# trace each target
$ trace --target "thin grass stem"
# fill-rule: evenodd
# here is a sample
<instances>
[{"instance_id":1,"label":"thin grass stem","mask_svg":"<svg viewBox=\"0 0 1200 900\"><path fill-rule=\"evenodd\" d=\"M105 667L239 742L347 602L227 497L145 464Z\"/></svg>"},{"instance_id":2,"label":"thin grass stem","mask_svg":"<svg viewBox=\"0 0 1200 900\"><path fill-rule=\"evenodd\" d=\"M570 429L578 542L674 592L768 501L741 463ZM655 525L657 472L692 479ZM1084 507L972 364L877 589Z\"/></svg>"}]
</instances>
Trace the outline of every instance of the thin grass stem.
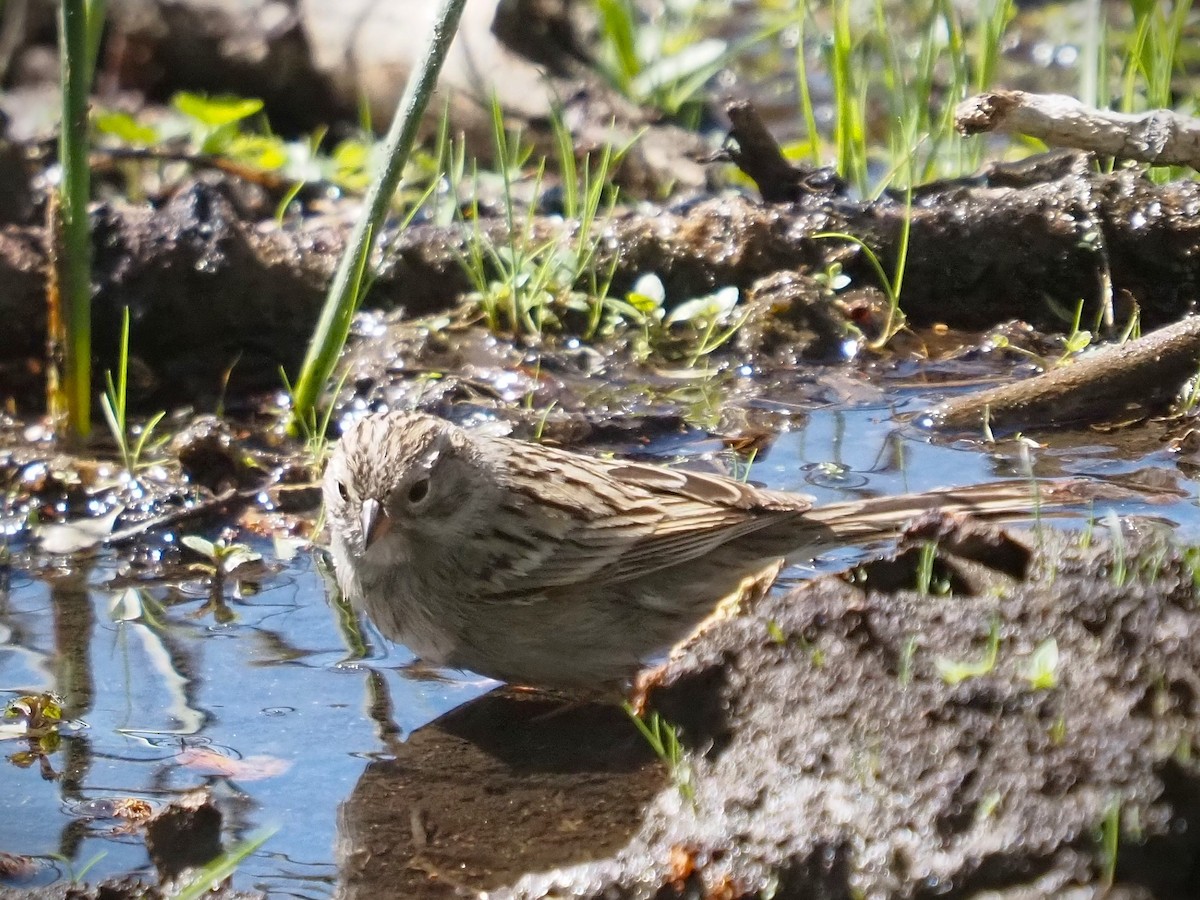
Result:
<instances>
[{"instance_id":1,"label":"thin grass stem","mask_svg":"<svg viewBox=\"0 0 1200 900\"><path fill-rule=\"evenodd\" d=\"M330 379L348 336L352 319L360 301L359 289L373 249L375 236L382 232L383 224L418 132L420 123L459 23L466 0L441 0L426 47L399 103L385 142L385 162L368 190L364 201L365 213L358 221L340 261L303 363L296 387L289 430L294 434L299 433L301 421L313 421L320 396Z\"/></svg>"}]
</instances>

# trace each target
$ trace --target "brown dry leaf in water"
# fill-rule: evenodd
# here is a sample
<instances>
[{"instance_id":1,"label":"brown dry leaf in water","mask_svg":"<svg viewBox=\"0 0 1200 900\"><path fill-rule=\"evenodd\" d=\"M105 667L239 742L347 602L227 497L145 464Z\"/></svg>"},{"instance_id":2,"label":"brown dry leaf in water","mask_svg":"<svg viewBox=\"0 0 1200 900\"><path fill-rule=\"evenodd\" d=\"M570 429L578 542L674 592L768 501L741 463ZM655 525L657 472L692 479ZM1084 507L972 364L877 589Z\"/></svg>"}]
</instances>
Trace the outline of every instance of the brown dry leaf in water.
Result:
<instances>
[{"instance_id":1,"label":"brown dry leaf in water","mask_svg":"<svg viewBox=\"0 0 1200 900\"><path fill-rule=\"evenodd\" d=\"M150 803L142 798L118 798L112 805L111 815L116 818L126 819L132 822L138 822L143 821L151 816L154 810Z\"/></svg>"},{"instance_id":2,"label":"brown dry leaf in water","mask_svg":"<svg viewBox=\"0 0 1200 900\"><path fill-rule=\"evenodd\" d=\"M0 877L16 880L30 879L35 876L39 868L37 860L31 857L8 853L0 851Z\"/></svg>"},{"instance_id":3,"label":"brown dry leaf in water","mask_svg":"<svg viewBox=\"0 0 1200 900\"><path fill-rule=\"evenodd\" d=\"M181 753L178 758L181 764L191 769L244 781L254 781L278 776L287 771L292 764L288 761L264 754L236 759L205 748L189 748Z\"/></svg>"}]
</instances>

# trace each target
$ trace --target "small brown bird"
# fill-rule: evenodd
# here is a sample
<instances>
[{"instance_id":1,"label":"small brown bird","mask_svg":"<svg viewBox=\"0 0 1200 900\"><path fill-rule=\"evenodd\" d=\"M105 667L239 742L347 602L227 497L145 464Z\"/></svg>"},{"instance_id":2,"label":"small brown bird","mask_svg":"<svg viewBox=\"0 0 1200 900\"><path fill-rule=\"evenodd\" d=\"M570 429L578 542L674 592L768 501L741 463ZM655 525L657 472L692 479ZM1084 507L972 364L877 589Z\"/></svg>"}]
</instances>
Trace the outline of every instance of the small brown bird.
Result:
<instances>
[{"instance_id":1,"label":"small brown bird","mask_svg":"<svg viewBox=\"0 0 1200 900\"><path fill-rule=\"evenodd\" d=\"M720 476L592 457L515 440L473 434L433 416L390 412L361 419L342 438L330 460L323 483L337 577L344 594L391 639L403 643L427 663L465 669L517 684L594 691L619 687L651 657L687 637L724 600L757 579L772 577L784 557L809 558L840 545L888 536L916 514L938 508L1001 515L1030 510L1035 505L1027 485L1010 483L814 506L806 495L761 489Z\"/></svg>"}]
</instances>

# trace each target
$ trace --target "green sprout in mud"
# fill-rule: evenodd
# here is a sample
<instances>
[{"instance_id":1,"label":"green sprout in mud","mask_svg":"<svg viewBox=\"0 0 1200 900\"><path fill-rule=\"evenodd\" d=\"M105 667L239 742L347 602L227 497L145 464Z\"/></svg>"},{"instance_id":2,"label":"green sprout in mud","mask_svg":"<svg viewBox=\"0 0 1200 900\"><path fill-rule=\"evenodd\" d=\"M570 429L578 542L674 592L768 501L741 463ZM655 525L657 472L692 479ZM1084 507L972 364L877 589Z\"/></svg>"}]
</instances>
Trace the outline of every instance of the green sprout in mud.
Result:
<instances>
[{"instance_id":1,"label":"green sprout in mud","mask_svg":"<svg viewBox=\"0 0 1200 900\"><path fill-rule=\"evenodd\" d=\"M993 671L996 665L1001 637L1000 623L998 619L993 619L989 632L987 649L979 660L960 661L939 657L935 660L935 665L944 682L952 687L968 679L985 676Z\"/></svg>"},{"instance_id":2,"label":"green sprout in mud","mask_svg":"<svg viewBox=\"0 0 1200 900\"><path fill-rule=\"evenodd\" d=\"M950 591L950 582L944 578L935 581L934 577L936 560L938 555L938 544L934 541L925 541L920 547L916 571L916 592L923 596L929 596L934 593L941 595L947 595Z\"/></svg>"},{"instance_id":3,"label":"green sprout in mud","mask_svg":"<svg viewBox=\"0 0 1200 900\"><path fill-rule=\"evenodd\" d=\"M747 320L749 313L735 314L740 291L734 287L726 287L706 296L692 299L678 305L665 317L664 324L669 327L676 324L686 324L691 331L691 350L686 354L685 362L688 367L693 367L704 357L718 349L731 339Z\"/></svg>"},{"instance_id":4,"label":"green sprout in mud","mask_svg":"<svg viewBox=\"0 0 1200 900\"><path fill-rule=\"evenodd\" d=\"M830 294L835 294L852 284L852 279L844 273L842 263L838 261L829 261L824 270L813 275L813 280L819 284L826 291Z\"/></svg>"},{"instance_id":5,"label":"green sprout in mud","mask_svg":"<svg viewBox=\"0 0 1200 900\"><path fill-rule=\"evenodd\" d=\"M1067 725L1065 716L1060 713L1051 724L1048 730L1048 736L1053 746L1061 746L1065 741L1067 734Z\"/></svg>"},{"instance_id":6,"label":"green sprout in mud","mask_svg":"<svg viewBox=\"0 0 1200 900\"><path fill-rule=\"evenodd\" d=\"M605 304L619 260L618 254L612 254L607 266L602 269L598 258L604 238L601 226L610 219L617 199L617 194L611 183L611 171L621 161L631 144L617 150L606 144L596 160L591 154L584 155L581 167L577 161L572 135L558 112L550 118L557 152L564 219L575 222L575 236L570 247L577 284L582 284L582 292L577 290L567 293L568 307L588 316L583 338L590 340L599 334L604 321Z\"/></svg>"},{"instance_id":7,"label":"green sprout in mud","mask_svg":"<svg viewBox=\"0 0 1200 900\"><path fill-rule=\"evenodd\" d=\"M783 647L791 645L796 647L807 656L814 667L820 668L826 663L826 655L824 650L817 644L798 633L787 634L775 620L769 620L766 624L768 637L773 643Z\"/></svg>"},{"instance_id":8,"label":"green sprout in mud","mask_svg":"<svg viewBox=\"0 0 1200 900\"><path fill-rule=\"evenodd\" d=\"M305 414L295 416L295 423L299 436L304 444L305 454L314 472L318 474L322 471L329 451L329 430L336 404L330 400L323 408L313 407L307 410ZM332 389L332 394L335 398L342 390L350 373L346 368ZM292 386L286 372L281 367L280 374L284 389L289 398L294 396Z\"/></svg>"},{"instance_id":9,"label":"green sprout in mud","mask_svg":"<svg viewBox=\"0 0 1200 900\"><path fill-rule=\"evenodd\" d=\"M579 167L569 133L558 117L553 120L561 176L564 220L576 223L570 234L537 233L535 209L520 213L514 196L516 179L529 158L518 135L509 136L498 104L492 103L493 137L503 193L504 237L500 242L484 234L478 210L470 218L472 229L458 260L472 287L468 300L477 306L489 331L539 337L548 332L572 329L587 341L630 330L633 357L644 359L654 354L682 360L690 368L728 342L745 322L747 314L737 315L739 290L731 286L677 304L669 312L664 308L665 290L656 274L644 274L623 298L609 295L618 257L611 253L601 262L604 235L601 225L610 216L615 200L609 172L625 151L606 148L597 158L587 157ZM543 159L532 174L532 192L539 193L546 169ZM476 173L476 194L482 176Z\"/></svg>"},{"instance_id":10,"label":"green sprout in mud","mask_svg":"<svg viewBox=\"0 0 1200 900\"><path fill-rule=\"evenodd\" d=\"M473 288L470 299L477 304L490 331L539 336L548 329L560 329L567 314L576 314L586 323L581 330L585 337L592 337L602 326L605 297L615 268L615 259L602 271L597 261L603 238L600 226L616 202L609 172L624 151L606 147L594 162L589 156L580 170L576 163L571 138L558 115L553 120L562 178L564 218L576 222L573 235L536 236L535 231L536 210L531 205L523 215L516 210L515 181L529 157L519 134L508 134L498 100L492 99L493 139L501 183L505 225L503 243L495 243L481 231L479 209L470 216L473 229L458 259ZM545 158L534 168L533 194L539 194L547 165ZM482 176L475 174L477 196Z\"/></svg>"},{"instance_id":11,"label":"green sprout in mud","mask_svg":"<svg viewBox=\"0 0 1200 900\"><path fill-rule=\"evenodd\" d=\"M910 685L912 681L915 656L918 645L918 639L916 635L910 635L905 641L902 647L899 659L897 675L898 684L903 688Z\"/></svg>"},{"instance_id":12,"label":"green sprout in mud","mask_svg":"<svg viewBox=\"0 0 1200 900\"><path fill-rule=\"evenodd\" d=\"M1172 754L1172 758L1179 764L1183 766L1190 766L1193 760L1193 745L1192 738L1186 734L1181 734L1176 743L1175 748Z\"/></svg>"},{"instance_id":13,"label":"green sprout in mud","mask_svg":"<svg viewBox=\"0 0 1200 900\"><path fill-rule=\"evenodd\" d=\"M557 405L557 399L550 402L540 414L533 432L531 436L533 443L539 444L543 442L548 421L550 416Z\"/></svg>"},{"instance_id":14,"label":"green sprout in mud","mask_svg":"<svg viewBox=\"0 0 1200 900\"><path fill-rule=\"evenodd\" d=\"M1194 414L1200 401L1200 371L1196 371L1182 386L1175 404L1175 412L1182 417L1188 417Z\"/></svg>"},{"instance_id":15,"label":"green sprout in mud","mask_svg":"<svg viewBox=\"0 0 1200 900\"><path fill-rule=\"evenodd\" d=\"M1024 676L1033 690L1047 690L1056 687L1058 682L1059 651L1056 639L1051 637L1040 643L1028 659L1024 671Z\"/></svg>"},{"instance_id":16,"label":"green sprout in mud","mask_svg":"<svg viewBox=\"0 0 1200 900\"><path fill-rule=\"evenodd\" d=\"M1102 869L1100 878L1102 887L1106 890L1110 889L1114 883L1118 858L1118 853L1121 825L1121 800L1115 797L1109 803L1100 826L1100 848Z\"/></svg>"},{"instance_id":17,"label":"green sprout in mud","mask_svg":"<svg viewBox=\"0 0 1200 900\"><path fill-rule=\"evenodd\" d=\"M1094 537L1096 519L1094 507L1094 501L1089 501L1089 510L1087 519L1085 521L1084 527L1079 536L1078 545L1081 550L1087 550L1091 547Z\"/></svg>"},{"instance_id":18,"label":"green sprout in mud","mask_svg":"<svg viewBox=\"0 0 1200 900\"><path fill-rule=\"evenodd\" d=\"M1075 356L1087 349L1093 342L1095 336L1092 330L1081 329L1084 301L1081 297L1077 303L1071 326L1071 330L1065 338L1061 356L1051 364L1051 367L1061 366Z\"/></svg>"},{"instance_id":19,"label":"green sprout in mud","mask_svg":"<svg viewBox=\"0 0 1200 900\"><path fill-rule=\"evenodd\" d=\"M1042 500L1041 487L1037 479L1032 450L1038 446L1035 442L1022 436L1019 432L1014 438L1017 448L1017 453L1021 469L1024 473L1028 482L1032 501L1033 533L1039 550L1043 549L1046 536L1046 531L1043 526L1042 513Z\"/></svg>"},{"instance_id":20,"label":"green sprout in mud","mask_svg":"<svg viewBox=\"0 0 1200 900\"><path fill-rule=\"evenodd\" d=\"M1055 357L1045 356L1012 344L1005 335L993 335L990 340L992 348L1005 349L1029 359L1042 369L1048 371L1065 366L1094 344L1105 319L1105 307L1100 307L1091 330L1082 328L1082 319L1085 301L1080 298L1073 313L1069 313L1051 298L1046 298L1047 303L1058 317L1070 323L1070 330L1062 339L1062 351ZM1132 338L1140 335L1140 312L1135 308L1122 332L1117 336L1116 343L1123 344Z\"/></svg>"},{"instance_id":21,"label":"green sprout in mud","mask_svg":"<svg viewBox=\"0 0 1200 900\"><path fill-rule=\"evenodd\" d=\"M130 316L128 307L124 307L118 358L118 368L115 383L111 371L105 373L106 389L100 400L102 411L111 434L116 443L123 466L130 475L134 475L144 467L142 457L147 448L156 446L157 442L152 441L155 429L166 414L160 411L150 418L135 436L130 426L127 415Z\"/></svg>"},{"instance_id":22,"label":"green sprout in mud","mask_svg":"<svg viewBox=\"0 0 1200 900\"><path fill-rule=\"evenodd\" d=\"M993 816L1002 803L1003 797L999 791L992 791L985 795L980 801L976 809L975 819L977 823L985 822Z\"/></svg>"},{"instance_id":23,"label":"green sprout in mud","mask_svg":"<svg viewBox=\"0 0 1200 900\"><path fill-rule=\"evenodd\" d=\"M752 447L746 455L735 453L731 467L730 476L741 483L748 484L758 453L758 447Z\"/></svg>"},{"instance_id":24,"label":"green sprout in mud","mask_svg":"<svg viewBox=\"0 0 1200 900\"><path fill-rule=\"evenodd\" d=\"M1108 531L1111 556L1110 579L1113 585L1117 587L1123 587L1128 583L1130 576L1124 532L1121 521L1114 511L1109 511L1102 519L1102 523Z\"/></svg>"},{"instance_id":25,"label":"green sprout in mud","mask_svg":"<svg viewBox=\"0 0 1200 900\"><path fill-rule=\"evenodd\" d=\"M264 139L254 140L255 136L248 134L240 127L243 122L261 113L265 105L261 99L229 96L208 97L190 92L179 92L172 98L171 105L190 123L192 144L203 154L239 157L243 148L252 150L251 159L264 154L269 162L262 168L278 168L285 159L281 142Z\"/></svg>"},{"instance_id":26,"label":"green sprout in mud","mask_svg":"<svg viewBox=\"0 0 1200 900\"><path fill-rule=\"evenodd\" d=\"M656 712L651 712L648 716L640 715L627 702L623 707L637 729L666 768L681 795L689 802L695 803L695 791L694 774L679 739L677 728L665 720Z\"/></svg>"},{"instance_id":27,"label":"green sprout in mud","mask_svg":"<svg viewBox=\"0 0 1200 900\"><path fill-rule=\"evenodd\" d=\"M643 361L655 355L665 359L680 359L690 369L731 340L748 319L749 312L736 313L740 294L736 287L728 286L709 294L680 302L668 313L665 309L665 288L656 273L649 273L641 276L623 300L607 299L604 304L620 318L611 321L613 325L623 323L639 329L640 333L633 342L633 357Z\"/></svg>"},{"instance_id":28,"label":"green sprout in mud","mask_svg":"<svg viewBox=\"0 0 1200 900\"><path fill-rule=\"evenodd\" d=\"M1185 573L1189 573L1193 584L1193 588L1200 591L1200 546L1189 546L1182 551L1181 558Z\"/></svg>"},{"instance_id":29,"label":"green sprout in mud","mask_svg":"<svg viewBox=\"0 0 1200 900\"><path fill-rule=\"evenodd\" d=\"M1171 554L1171 548L1163 543L1152 548L1146 548L1140 552L1140 562L1137 567L1137 571L1132 577L1147 583L1157 582L1161 575Z\"/></svg>"},{"instance_id":30,"label":"green sprout in mud","mask_svg":"<svg viewBox=\"0 0 1200 900\"><path fill-rule=\"evenodd\" d=\"M886 346L906 326L906 318L900 306L900 300L909 247L911 224L911 185L908 190L908 199L898 244L896 266L894 273L890 277L873 249L860 238L844 232L820 232L811 236L815 239L846 241L856 245L861 251L875 273L888 301L888 313L883 329L877 337L867 345L872 349L878 350Z\"/></svg>"},{"instance_id":31,"label":"green sprout in mud","mask_svg":"<svg viewBox=\"0 0 1200 900\"><path fill-rule=\"evenodd\" d=\"M631 290L626 293L623 299L608 298L605 302L610 310L639 332L632 342L632 353L635 359L644 361L650 357L662 340L665 333L663 322L665 315L665 288L656 274L648 273L640 276Z\"/></svg>"}]
</instances>

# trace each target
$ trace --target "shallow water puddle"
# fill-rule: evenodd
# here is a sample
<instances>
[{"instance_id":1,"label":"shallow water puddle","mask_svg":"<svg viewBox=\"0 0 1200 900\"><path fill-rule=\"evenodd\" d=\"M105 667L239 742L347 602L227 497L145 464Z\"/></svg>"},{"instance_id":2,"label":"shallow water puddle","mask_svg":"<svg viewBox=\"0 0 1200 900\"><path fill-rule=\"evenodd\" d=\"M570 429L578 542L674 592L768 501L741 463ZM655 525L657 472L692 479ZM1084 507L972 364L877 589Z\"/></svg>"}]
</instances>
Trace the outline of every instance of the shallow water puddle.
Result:
<instances>
[{"instance_id":1,"label":"shallow water puddle","mask_svg":"<svg viewBox=\"0 0 1200 900\"><path fill-rule=\"evenodd\" d=\"M65 725L60 748L26 768L0 762L0 851L38 857L40 868L22 887L68 878L88 865L87 880L131 872L152 874L141 837L112 815L114 802L133 796L161 806L192 787L208 786L224 812L226 846L267 827L279 831L239 868L234 885L280 896L323 897L334 893L345 844L339 849L339 806L351 796L371 761L388 757L386 735L410 733L493 686L468 676L447 682L410 669L408 653L372 636L365 649L341 622L344 612L330 603L314 554L301 552L264 580L258 593L228 603L237 616L226 625L201 610L205 600L158 587L132 593L104 588L120 564L109 555L88 572L48 569L38 574L14 571L9 592L0 596L0 703L33 692L54 691L63 697ZM752 462L750 478L773 487L804 491L824 502L870 493L891 493L1028 476L1016 441L983 452L976 444L932 443L924 433L893 418L922 408L920 397L906 396L887 406L817 409L800 416ZM1165 520L1185 540L1200 540L1196 482L1182 476L1165 450L1126 459L1108 435L1090 434L1053 437L1056 446L1032 452L1034 473L1039 479L1074 474L1108 477L1149 471L1181 493L1178 502L1116 504L1117 513ZM721 448L710 440L685 446L675 441L639 450L666 457L711 454ZM815 562L818 571L842 566L855 555L847 550ZM5 756L27 749L25 741L0 742ZM1067 523L1082 527L1090 512L1077 509ZM796 567L785 577L802 578L813 568ZM271 558L271 544L258 541L253 548ZM577 839L586 846L590 839L585 823Z\"/></svg>"}]
</instances>

